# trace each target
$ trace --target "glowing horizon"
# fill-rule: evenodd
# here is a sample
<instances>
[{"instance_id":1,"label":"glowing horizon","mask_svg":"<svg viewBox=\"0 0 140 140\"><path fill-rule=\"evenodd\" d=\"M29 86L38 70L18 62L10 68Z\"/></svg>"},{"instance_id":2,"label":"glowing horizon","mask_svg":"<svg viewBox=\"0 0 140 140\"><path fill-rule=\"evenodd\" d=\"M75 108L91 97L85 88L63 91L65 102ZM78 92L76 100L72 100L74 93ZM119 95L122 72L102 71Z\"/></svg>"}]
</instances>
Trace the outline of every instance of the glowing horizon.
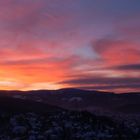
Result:
<instances>
[{"instance_id":1,"label":"glowing horizon","mask_svg":"<svg viewBox=\"0 0 140 140\"><path fill-rule=\"evenodd\" d=\"M0 35L0 90L14 90L49 89L56 89L70 87L75 87L85 89L90 89L110 91L120 92L127 91L140 91L140 20L139 16L140 10L140 2L136 0L117 0L76 0L30 0L0 0L0 28L1 32Z\"/></svg>"}]
</instances>

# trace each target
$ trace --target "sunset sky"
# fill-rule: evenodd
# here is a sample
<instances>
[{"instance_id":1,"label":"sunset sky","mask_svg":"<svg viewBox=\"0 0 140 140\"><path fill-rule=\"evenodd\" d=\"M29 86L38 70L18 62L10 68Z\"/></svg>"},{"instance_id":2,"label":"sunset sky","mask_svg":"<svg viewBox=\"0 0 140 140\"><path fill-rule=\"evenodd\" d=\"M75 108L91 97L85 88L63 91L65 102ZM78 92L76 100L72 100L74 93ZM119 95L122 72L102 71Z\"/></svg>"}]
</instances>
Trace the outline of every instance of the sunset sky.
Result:
<instances>
[{"instance_id":1,"label":"sunset sky","mask_svg":"<svg viewBox=\"0 0 140 140\"><path fill-rule=\"evenodd\" d=\"M140 0L0 0L0 89L17 90L56 89L69 87L73 87L85 89L103 90L119 92L132 91L140 91Z\"/></svg>"}]
</instances>

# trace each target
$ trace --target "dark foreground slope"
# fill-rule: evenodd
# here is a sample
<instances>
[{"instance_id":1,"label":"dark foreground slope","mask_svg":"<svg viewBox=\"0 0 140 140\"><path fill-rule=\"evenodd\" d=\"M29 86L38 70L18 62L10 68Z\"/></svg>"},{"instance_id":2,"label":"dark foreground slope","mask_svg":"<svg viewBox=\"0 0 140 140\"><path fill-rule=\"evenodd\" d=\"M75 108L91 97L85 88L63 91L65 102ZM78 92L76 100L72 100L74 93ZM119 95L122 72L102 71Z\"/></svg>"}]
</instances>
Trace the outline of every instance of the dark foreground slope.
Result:
<instances>
[{"instance_id":1,"label":"dark foreground slope","mask_svg":"<svg viewBox=\"0 0 140 140\"><path fill-rule=\"evenodd\" d=\"M21 99L16 98L7 96L0 96L0 110L1 112L5 111L10 112L17 112L15 113L20 112L18 113L22 112L20 113L25 112L29 112L44 113L58 111L60 110L60 108L55 106L49 105L46 103L40 103L32 100L28 100L27 98L27 100Z\"/></svg>"},{"instance_id":2,"label":"dark foreground slope","mask_svg":"<svg viewBox=\"0 0 140 140\"><path fill-rule=\"evenodd\" d=\"M140 126L139 122L133 120L131 123L125 122L122 123L108 117L101 116L97 116L84 111L81 112L77 111L70 111L66 110L40 102L36 102L34 101L10 97L5 97L1 96L0 99L0 140L139 140L140 136Z\"/></svg>"},{"instance_id":3,"label":"dark foreground slope","mask_svg":"<svg viewBox=\"0 0 140 140\"><path fill-rule=\"evenodd\" d=\"M28 91L24 92L18 91L1 91L0 94L2 94L19 99L31 100L39 102L46 103L63 108L73 110L86 110L91 112L95 112L105 114L121 114L140 115L140 93L132 93L116 94L107 92L91 91L76 89L62 89L58 90L48 90Z\"/></svg>"}]
</instances>

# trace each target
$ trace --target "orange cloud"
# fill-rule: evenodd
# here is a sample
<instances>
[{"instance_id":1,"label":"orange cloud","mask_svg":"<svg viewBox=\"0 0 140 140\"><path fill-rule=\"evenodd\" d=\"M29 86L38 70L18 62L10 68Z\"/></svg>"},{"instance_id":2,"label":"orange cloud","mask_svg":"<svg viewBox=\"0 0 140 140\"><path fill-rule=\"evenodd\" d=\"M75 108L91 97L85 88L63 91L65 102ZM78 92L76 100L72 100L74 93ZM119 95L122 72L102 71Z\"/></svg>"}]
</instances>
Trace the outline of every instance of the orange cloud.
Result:
<instances>
[{"instance_id":1,"label":"orange cloud","mask_svg":"<svg viewBox=\"0 0 140 140\"><path fill-rule=\"evenodd\" d=\"M96 83L96 81L92 84L92 79L89 84L81 85L86 88L93 84L96 88L105 89L128 88L129 85L123 85L117 84L113 85L109 85L102 79L109 78L133 78L140 77L138 73L140 60L139 33L139 14L134 17L126 17L130 14L126 7L120 9L121 16L117 17L119 5L117 0L117 7L112 8L114 12L111 12L108 4L101 2L93 1L95 2L90 1L86 2L82 1L66 0L25 0L0 0L0 31L1 29L0 38L0 89L20 89L24 90L46 88L59 88L67 86L74 86L74 84L69 82L67 85L59 81L65 81L79 78L86 79L90 77L103 81L103 83ZM112 36L110 37L99 39L108 34ZM95 40L91 47L90 43L91 39ZM124 18L124 9L128 12L125 16L125 21ZM133 83L133 87L137 88L138 86ZM101 10L99 10L104 8L105 12ZM131 15L135 15L134 11ZM111 14L115 12L115 16ZM115 23L111 24L113 20Z\"/></svg>"}]
</instances>

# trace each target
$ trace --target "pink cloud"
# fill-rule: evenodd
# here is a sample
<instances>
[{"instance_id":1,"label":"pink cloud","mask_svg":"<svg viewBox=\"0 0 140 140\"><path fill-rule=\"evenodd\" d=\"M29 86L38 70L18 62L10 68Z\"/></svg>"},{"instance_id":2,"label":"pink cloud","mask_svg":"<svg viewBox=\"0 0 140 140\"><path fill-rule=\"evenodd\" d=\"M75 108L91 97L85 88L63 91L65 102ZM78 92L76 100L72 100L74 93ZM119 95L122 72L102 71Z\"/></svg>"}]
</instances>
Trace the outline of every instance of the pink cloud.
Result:
<instances>
[{"instance_id":1,"label":"pink cloud","mask_svg":"<svg viewBox=\"0 0 140 140\"><path fill-rule=\"evenodd\" d=\"M102 40L98 40L94 45L93 43L93 47L94 51L96 51L104 62L106 66L107 65L117 65L126 64L139 63L140 61L140 51L139 44L138 44L134 42L121 40L107 39L100 39Z\"/></svg>"}]
</instances>

